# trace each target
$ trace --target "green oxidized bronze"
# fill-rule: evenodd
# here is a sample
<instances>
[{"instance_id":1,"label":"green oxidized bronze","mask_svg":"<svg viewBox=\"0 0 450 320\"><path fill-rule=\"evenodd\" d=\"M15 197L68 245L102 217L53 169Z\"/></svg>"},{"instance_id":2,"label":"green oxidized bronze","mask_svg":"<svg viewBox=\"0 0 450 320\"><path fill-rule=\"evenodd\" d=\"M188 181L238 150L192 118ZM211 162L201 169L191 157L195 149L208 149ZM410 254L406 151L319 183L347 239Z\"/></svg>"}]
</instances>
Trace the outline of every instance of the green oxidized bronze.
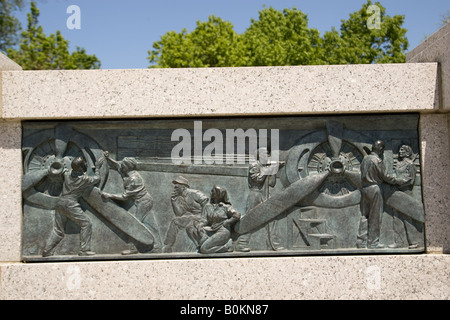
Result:
<instances>
[{"instance_id":1,"label":"green oxidized bronze","mask_svg":"<svg viewBox=\"0 0 450 320\"><path fill-rule=\"evenodd\" d=\"M393 115L251 118L121 120L111 121L23 122L23 261L50 261L110 259L139 259L193 257L220 257L379 253L424 253L424 225L425 217L422 199L418 131L418 115Z\"/></svg>"}]
</instances>

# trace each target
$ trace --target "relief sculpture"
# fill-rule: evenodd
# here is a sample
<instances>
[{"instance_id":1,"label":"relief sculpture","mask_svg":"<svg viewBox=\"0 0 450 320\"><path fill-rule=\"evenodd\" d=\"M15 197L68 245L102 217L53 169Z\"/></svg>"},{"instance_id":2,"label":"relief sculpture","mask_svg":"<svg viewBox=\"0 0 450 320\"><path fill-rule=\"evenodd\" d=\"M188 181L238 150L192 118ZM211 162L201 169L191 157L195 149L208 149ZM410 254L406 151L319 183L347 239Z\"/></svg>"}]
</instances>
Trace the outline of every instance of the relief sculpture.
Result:
<instances>
[{"instance_id":1,"label":"relief sculpture","mask_svg":"<svg viewBox=\"0 0 450 320\"><path fill-rule=\"evenodd\" d=\"M143 179L136 169L137 163L135 159L126 157L119 162L110 158L109 153L107 150L104 154L107 161L113 168L119 172L123 180L123 194L112 194L104 192L100 192L103 199L109 199L117 201L123 201L132 200L136 208L135 217L146 226L152 235L153 241L152 252L161 252L162 248L159 232L159 228L151 210L153 206L153 199L149 192L148 192ZM130 241L130 248L121 252L123 255L134 254L139 252L134 242Z\"/></svg>"},{"instance_id":2,"label":"relief sculpture","mask_svg":"<svg viewBox=\"0 0 450 320\"><path fill-rule=\"evenodd\" d=\"M42 253L43 257L52 255L55 248L64 237L64 221L68 219L80 227L80 246L79 255L82 256L95 254L91 249L92 225L91 221L84 213L78 201L85 192L100 181L98 170L95 170L95 175L91 176L86 175L87 167L86 161L81 157L77 157L71 161L71 170L62 170L60 174L63 175L63 184L61 196L56 200L54 225L53 229ZM100 159L98 167L102 165L102 159Z\"/></svg>"},{"instance_id":3,"label":"relief sculpture","mask_svg":"<svg viewBox=\"0 0 450 320\"><path fill-rule=\"evenodd\" d=\"M233 208L228 197L227 191L223 188L219 186L214 186L211 191L210 202L212 202L205 207L206 211L206 225L204 225L202 229L203 233L200 240L200 247L199 249L201 253L215 253L232 251L232 242L231 233L235 223L239 221L241 214Z\"/></svg>"},{"instance_id":4,"label":"relief sculpture","mask_svg":"<svg viewBox=\"0 0 450 320\"><path fill-rule=\"evenodd\" d=\"M172 248L176 241L177 235L181 230L185 230L195 247L199 246L202 236L202 229L205 207L208 202L208 197L200 191L190 188L188 180L181 175L172 181L173 185L173 191L171 195L171 203L175 216L171 221L165 237L163 252L172 252Z\"/></svg>"},{"instance_id":5,"label":"relief sculpture","mask_svg":"<svg viewBox=\"0 0 450 320\"><path fill-rule=\"evenodd\" d=\"M276 174L281 165L270 163L270 155L268 152L267 148L261 148L257 150L256 161L249 164L248 179L248 183L249 191L247 199L246 208L247 213L254 208L268 199L269 195L270 189L274 187L276 183ZM276 250L280 250L284 249L281 244L278 233L278 220L274 220L267 223L265 227L267 233L266 242L269 248ZM251 238L252 232L241 234L236 249L237 251L246 252L250 252L249 243Z\"/></svg>"},{"instance_id":6,"label":"relief sculpture","mask_svg":"<svg viewBox=\"0 0 450 320\"><path fill-rule=\"evenodd\" d=\"M252 118L232 119L171 119L46 122L23 122L23 177L22 184L23 206L23 261L46 261L173 258L340 254L421 253L425 251L424 234L425 213L422 200L418 121L418 114L390 115Z\"/></svg>"}]
</instances>

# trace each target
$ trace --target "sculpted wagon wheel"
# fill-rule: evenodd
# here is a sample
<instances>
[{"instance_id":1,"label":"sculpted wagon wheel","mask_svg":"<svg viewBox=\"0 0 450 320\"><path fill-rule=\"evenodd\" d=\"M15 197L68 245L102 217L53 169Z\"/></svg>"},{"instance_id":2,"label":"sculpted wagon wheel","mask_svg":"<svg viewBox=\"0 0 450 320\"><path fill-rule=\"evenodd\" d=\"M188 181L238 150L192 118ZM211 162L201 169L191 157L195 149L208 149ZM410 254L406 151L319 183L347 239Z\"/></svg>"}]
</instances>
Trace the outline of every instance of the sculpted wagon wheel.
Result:
<instances>
[{"instance_id":1,"label":"sculpted wagon wheel","mask_svg":"<svg viewBox=\"0 0 450 320\"><path fill-rule=\"evenodd\" d=\"M88 164L88 175L93 174L93 168L97 160L103 157L103 150L93 139L67 126L56 126L56 128L47 129L23 138L24 173L22 181L22 191L24 200L29 203L48 210L53 210L62 191L63 179L62 173L65 168L70 169L72 160L78 156L82 156ZM126 210L110 201L104 202L101 196L101 190L107 181L109 169L107 165L103 165L100 170L101 182L89 192L83 196L84 200L101 215L113 225L141 244L149 246L153 245L153 237L151 233L142 223Z\"/></svg>"}]
</instances>

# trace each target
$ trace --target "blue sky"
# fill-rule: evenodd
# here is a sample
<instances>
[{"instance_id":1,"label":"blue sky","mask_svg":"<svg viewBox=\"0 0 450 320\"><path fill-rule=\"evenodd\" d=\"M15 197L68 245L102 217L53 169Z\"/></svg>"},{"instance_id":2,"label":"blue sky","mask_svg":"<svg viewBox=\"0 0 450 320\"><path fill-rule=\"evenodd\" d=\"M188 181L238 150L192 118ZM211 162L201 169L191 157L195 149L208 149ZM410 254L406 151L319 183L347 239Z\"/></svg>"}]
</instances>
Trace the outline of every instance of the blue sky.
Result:
<instances>
[{"instance_id":1,"label":"blue sky","mask_svg":"<svg viewBox=\"0 0 450 320\"><path fill-rule=\"evenodd\" d=\"M40 11L39 21L47 35L60 30L73 49L77 46L85 48L87 53L96 55L101 61L103 69L128 69L148 67L147 52L152 49L152 44L168 31L173 30L179 32L185 27L189 32L194 29L198 20L205 21L213 14L233 23L235 32L242 33L249 25L252 18L257 19L259 10L265 6L280 9L296 7L308 15L309 27L318 29L323 34L334 26L339 30L341 19L347 19L351 13L360 9L365 0L204 0L35 0ZM439 23L450 8L450 0L378 0L386 9L388 15L405 15L404 27L408 29L407 36L410 50L422 42L425 38L439 29ZM81 28L72 30L67 27L67 19L72 15L66 11L70 5L76 5L80 8ZM25 0L26 7L15 15L22 21L22 27L26 29L26 14L29 10L29 0Z\"/></svg>"}]
</instances>

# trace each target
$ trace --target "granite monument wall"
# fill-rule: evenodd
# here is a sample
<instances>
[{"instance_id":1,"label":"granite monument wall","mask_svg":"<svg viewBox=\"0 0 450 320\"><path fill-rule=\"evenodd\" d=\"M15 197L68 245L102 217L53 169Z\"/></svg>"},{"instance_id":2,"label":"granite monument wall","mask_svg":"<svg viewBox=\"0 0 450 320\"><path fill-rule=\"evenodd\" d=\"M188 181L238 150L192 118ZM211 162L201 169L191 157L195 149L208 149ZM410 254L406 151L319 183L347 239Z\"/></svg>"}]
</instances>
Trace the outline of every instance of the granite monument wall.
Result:
<instances>
[{"instance_id":1,"label":"granite monument wall","mask_svg":"<svg viewBox=\"0 0 450 320\"><path fill-rule=\"evenodd\" d=\"M449 203L450 197L448 89L448 41L449 24L410 53L407 64L189 69L54 71L22 71L19 65L0 55L1 96L0 151L2 158L0 185L3 202L0 211L0 299L397 299L449 299ZM175 257L162 253L158 258L134 259L127 256L120 259L74 259L24 262L24 203L22 180L24 173L23 139L29 124L56 123L65 124L79 121L98 122L100 126L114 121L173 120L216 119L323 117L355 117L363 118L382 117L397 119L414 116L417 120L417 149L420 166L420 190L424 213L423 250L379 253L375 252L317 255L274 254L258 256L204 255Z\"/></svg>"}]
</instances>

